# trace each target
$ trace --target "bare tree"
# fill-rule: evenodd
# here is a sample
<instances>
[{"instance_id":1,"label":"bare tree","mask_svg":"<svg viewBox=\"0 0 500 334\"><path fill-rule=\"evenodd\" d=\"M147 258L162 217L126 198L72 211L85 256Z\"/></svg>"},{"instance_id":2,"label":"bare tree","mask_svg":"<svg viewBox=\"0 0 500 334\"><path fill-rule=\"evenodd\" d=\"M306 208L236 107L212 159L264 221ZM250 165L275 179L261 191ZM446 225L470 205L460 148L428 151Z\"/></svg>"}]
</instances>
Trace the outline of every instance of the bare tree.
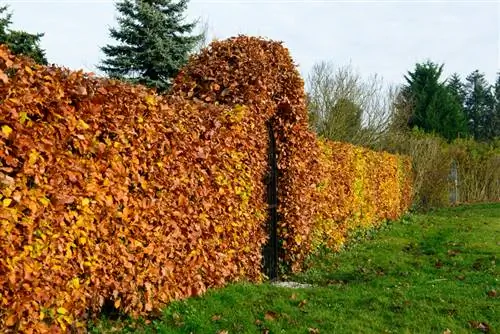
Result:
<instances>
[{"instance_id":1,"label":"bare tree","mask_svg":"<svg viewBox=\"0 0 500 334\"><path fill-rule=\"evenodd\" d=\"M211 28L210 24L208 19L203 19L199 18L197 22L199 31L201 37L198 43L194 49L193 53L198 53L203 49L207 47L212 41L217 40L217 38L210 32ZM212 38L210 38L211 36L212 34Z\"/></svg>"},{"instance_id":2,"label":"bare tree","mask_svg":"<svg viewBox=\"0 0 500 334\"><path fill-rule=\"evenodd\" d=\"M333 63L324 61L314 65L307 79L308 105L311 127L320 135L333 140L350 142L368 146L373 146L387 130L392 112L396 88L386 85L380 76L374 75L364 79L353 68L351 64L336 68Z\"/></svg>"}]
</instances>

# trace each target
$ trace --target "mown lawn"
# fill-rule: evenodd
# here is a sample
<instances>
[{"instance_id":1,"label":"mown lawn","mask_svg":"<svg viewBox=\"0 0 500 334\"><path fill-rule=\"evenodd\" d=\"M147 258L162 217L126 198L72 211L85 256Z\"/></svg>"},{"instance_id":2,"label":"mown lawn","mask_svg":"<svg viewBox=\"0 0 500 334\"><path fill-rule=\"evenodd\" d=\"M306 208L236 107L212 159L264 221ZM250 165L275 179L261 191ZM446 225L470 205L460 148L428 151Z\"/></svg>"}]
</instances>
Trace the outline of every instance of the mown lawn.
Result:
<instances>
[{"instance_id":1,"label":"mown lawn","mask_svg":"<svg viewBox=\"0 0 500 334\"><path fill-rule=\"evenodd\" d=\"M242 283L211 291L201 297L173 303L164 312L162 318L147 323L124 320L114 321L104 320L89 327L93 333L109 332L118 327L121 332L154 333L418 333L500 333L499 269L497 263L500 252L500 204L483 204L444 209L427 214L412 215L368 235L368 240L352 244L348 249L339 253L323 252L310 260L310 267L306 272L288 279L313 284L311 288L299 289L281 288L268 284L254 285Z\"/></svg>"}]
</instances>

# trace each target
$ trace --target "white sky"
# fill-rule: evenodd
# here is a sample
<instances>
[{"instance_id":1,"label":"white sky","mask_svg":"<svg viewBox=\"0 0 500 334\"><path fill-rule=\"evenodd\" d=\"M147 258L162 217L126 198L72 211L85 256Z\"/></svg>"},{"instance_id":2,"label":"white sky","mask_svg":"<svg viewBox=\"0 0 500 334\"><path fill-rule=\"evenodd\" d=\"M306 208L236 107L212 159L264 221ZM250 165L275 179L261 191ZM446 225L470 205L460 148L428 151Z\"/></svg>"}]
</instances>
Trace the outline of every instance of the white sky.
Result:
<instances>
[{"instance_id":1,"label":"white sky","mask_svg":"<svg viewBox=\"0 0 500 334\"><path fill-rule=\"evenodd\" d=\"M187 14L189 19L202 18L209 21L211 35L221 39L239 34L257 35L283 41L290 51L304 78L315 62L331 60L340 65L351 63L364 75L377 73L390 83L402 83L404 74L413 67L415 63L426 59L445 64L444 70L446 75L456 71L463 77L476 69L486 73L488 81L492 84L500 66L500 6L498 1L326 1L223 1L191 0ZM9 5L13 15L13 28L34 32L45 32L41 46L46 49L49 62L75 69L82 68L86 71L95 71L95 66L103 55L99 48L113 41L109 39L109 27L116 25L114 1L109 0L51 1L35 0L29 1L13 0L0 2Z\"/></svg>"}]
</instances>

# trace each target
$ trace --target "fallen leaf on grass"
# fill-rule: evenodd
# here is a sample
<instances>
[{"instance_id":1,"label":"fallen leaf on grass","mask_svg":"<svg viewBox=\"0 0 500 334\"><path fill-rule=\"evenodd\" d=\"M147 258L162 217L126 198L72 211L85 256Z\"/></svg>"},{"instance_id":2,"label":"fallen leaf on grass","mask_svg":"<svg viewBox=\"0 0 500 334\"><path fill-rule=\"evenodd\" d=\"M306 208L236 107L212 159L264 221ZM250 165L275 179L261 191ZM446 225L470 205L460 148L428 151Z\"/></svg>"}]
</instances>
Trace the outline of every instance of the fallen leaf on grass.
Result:
<instances>
[{"instance_id":1,"label":"fallen leaf on grass","mask_svg":"<svg viewBox=\"0 0 500 334\"><path fill-rule=\"evenodd\" d=\"M488 291L487 293L489 297L497 297L497 293L495 289Z\"/></svg>"},{"instance_id":2,"label":"fallen leaf on grass","mask_svg":"<svg viewBox=\"0 0 500 334\"><path fill-rule=\"evenodd\" d=\"M445 329L447 330L443 331L443 334L452 334L452 331L449 329Z\"/></svg>"},{"instance_id":3,"label":"fallen leaf on grass","mask_svg":"<svg viewBox=\"0 0 500 334\"><path fill-rule=\"evenodd\" d=\"M221 319L221 315L213 315L211 318L212 321L217 321Z\"/></svg>"},{"instance_id":4,"label":"fallen leaf on grass","mask_svg":"<svg viewBox=\"0 0 500 334\"><path fill-rule=\"evenodd\" d=\"M308 328L308 333L311 334L316 334L320 333L319 329L315 328Z\"/></svg>"},{"instance_id":5,"label":"fallen leaf on grass","mask_svg":"<svg viewBox=\"0 0 500 334\"><path fill-rule=\"evenodd\" d=\"M487 323L483 322L473 321L469 321L469 325L473 328L477 329L483 332L484 333L489 333L490 331L490 327Z\"/></svg>"},{"instance_id":6,"label":"fallen leaf on grass","mask_svg":"<svg viewBox=\"0 0 500 334\"><path fill-rule=\"evenodd\" d=\"M175 325L179 327L185 324L184 323L183 321L182 323L182 319L180 315L181 314L179 314L175 312L175 313L172 314L172 318L174 322Z\"/></svg>"},{"instance_id":7,"label":"fallen leaf on grass","mask_svg":"<svg viewBox=\"0 0 500 334\"><path fill-rule=\"evenodd\" d=\"M268 313L267 311L264 317L265 320L272 321L276 319L277 315L276 313L272 311L268 311Z\"/></svg>"},{"instance_id":8,"label":"fallen leaf on grass","mask_svg":"<svg viewBox=\"0 0 500 334\"><path fill-rule=\"evenodd\" d=\"M290 298L290 300L296 300L296 296L297 298L296 293L293 293Z\"/></svg>"},{"instance_id":9,"label":"fallen leaf on grass","mask_svg":"<svg viewBox=\"0 0 500 334\"><path fill-rule=\"evenodd\" d=\"M447 252L449 256L455 256L460 253L460 250L448 250Z\"/></svg>"},{"instance_id":10,"label":"fallen leaf on grass","mask_svg":"<svg viewBox=\"0 0 500 334\"><path fill-rule=\"evenodd\" d=\"M307 304L307 300L303 300L299 303L298 307L301 308Z\"/></svg>"},{"instance_id":11,"label":"fallen leaf on grass","mask_svg":"<svg viewBox=\"0 0 500 334\"><path fill-rule=\"evenodd\" d=\"M226 334L230 333L226 330L221 330L216 333L218 334Z\"/></svg>"}]
</instances>

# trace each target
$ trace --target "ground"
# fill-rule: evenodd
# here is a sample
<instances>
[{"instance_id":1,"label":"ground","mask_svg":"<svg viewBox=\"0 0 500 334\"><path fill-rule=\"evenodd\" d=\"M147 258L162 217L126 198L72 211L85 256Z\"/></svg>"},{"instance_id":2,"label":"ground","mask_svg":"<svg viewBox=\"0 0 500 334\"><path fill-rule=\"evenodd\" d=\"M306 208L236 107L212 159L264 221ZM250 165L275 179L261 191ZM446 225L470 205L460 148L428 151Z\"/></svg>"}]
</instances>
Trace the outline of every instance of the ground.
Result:
<instances>
[{"instance_id":1,"label":"ground","mask_svg":"<svg viewBox=\"0 0 500 334\"><path fill-rule=\"evenodd\" d=\"M209 292L203 296L173 303L165 309L162 318L146 323L122 319L115 321L105 319L89 327L93 333L111 332L116 327L122 332L155 333L352 333L500 333L500 300L498 294L500 275L497 263L500 252L500 204L478 204L438 210L427 214L413 214L360 237L361 241L352 243L348 248L338 253L323 251L308 261L309 268L303 273L286 279L313 285L309 288L296 289L277 287L267 283L258 285L240 283Z\"/></svg>"}]
</instances>

